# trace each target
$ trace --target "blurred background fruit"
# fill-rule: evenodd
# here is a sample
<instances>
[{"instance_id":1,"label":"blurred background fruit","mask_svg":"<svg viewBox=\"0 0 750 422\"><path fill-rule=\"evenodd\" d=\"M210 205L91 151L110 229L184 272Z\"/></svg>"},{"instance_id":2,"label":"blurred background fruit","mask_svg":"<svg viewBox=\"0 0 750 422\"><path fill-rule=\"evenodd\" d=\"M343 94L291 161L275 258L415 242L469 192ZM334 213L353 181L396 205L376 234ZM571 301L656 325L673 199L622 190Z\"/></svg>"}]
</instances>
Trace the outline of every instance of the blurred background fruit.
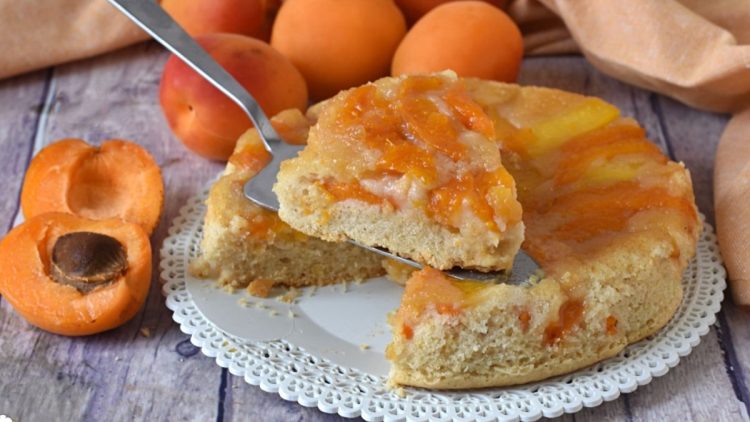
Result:
<instances>
[{"instance_id":1,"label":"blurred background fruit","mask_svg":"<svg viewBox=\"0 0 750 422\"><path fill-rule=\"evenodd\" d=\"M273 8L276 0L162 0L162 6L190 35L194 36L218 32L236 33L266 40L268 39L268 10Z\"/></svg>"},{"instance_id":2,"label":"blurred background fruit","mask_svg":"<svg viewBox=\"0 0 750 422\"><path fill-rule=\"evenodd\" d=\"M461 77L475 77L506 82L512 82L516 80L523 54L523 41L520 31L514 22L500 9L484 1L451 1L433 9L424 16L409 30L396 51L392 65L392 75L429 72L452 69Z\"/></svg>"},{"instance_id":3,"label":"blurred background fruit","mask_svg":"<svg viewBox=\"0 0 750 422\"><path fill-rule=\"evenodd\" d=\"M207 158L224 160L229 157L239 136L253 125L244 112L231 100L176 57L171 56L165 66L160 83L160 102L167 121L174 134L191 150ZM241 35L216 33L195 37L200 45L242 85L254 96L269 117L288 108L306 109L308 100L306 84L301 74L284 56L262 41Z\"/></svg>"},{"instance_id":4,"label":"blurred background fruit","mask_svg":"<svg viewBox=\"0 0 750 422\"><path fill-rule=\"evenodd\" d=\"M454 1L462 1L460 0L395 0L397 5L402 11L409 24L413 24L421 17L434 8L442 4ZM498 7L502 7L507 2L504 0L484 0Z\"/></svg>"},{"instance_id":5,"label":"blurred background fruit","mask_svg":"<svg viewBox=\"0 0 750 422\"><path fill-rule=\"evenodd\" d=\"M305 77L312 100L319 100L332 96L341 90L360 85L387 75L393 54L406 31L404 16L392 0L284 0L272 29L271 45L289 58Z\"/></svg>"}]
</instances>

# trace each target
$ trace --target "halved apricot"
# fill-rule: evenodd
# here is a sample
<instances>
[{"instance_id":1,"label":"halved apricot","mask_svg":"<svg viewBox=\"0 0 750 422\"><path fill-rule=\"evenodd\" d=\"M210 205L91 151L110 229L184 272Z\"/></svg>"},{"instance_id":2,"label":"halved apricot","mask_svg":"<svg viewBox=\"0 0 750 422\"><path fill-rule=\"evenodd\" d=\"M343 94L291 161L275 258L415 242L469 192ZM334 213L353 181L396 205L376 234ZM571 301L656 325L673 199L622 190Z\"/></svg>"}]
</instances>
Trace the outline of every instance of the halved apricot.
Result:
<instances>
[{"instance_id":1,"label":"halved apricot","mask_svg":"<svg viewBox=\"0 0 750 422\"><path fill-rule=\"evenodd\" d=\"M92 219L118 218L138 224L150 235L159 221L163 203L163 183L159 167L149 153L142 147L132 142L123 140L104 141L100 147L92 146L80 139L69 138L58 141L42 149L32 160L25 177L21 197L21 206L25 217L29 218L48 212L65 212Z\"/></svg>"},{"instance_id":2,"label":"halved apricot","mask_svg":"<svg viewBox=\"0 0 750 422\"><path fill-rule=\"evenodd\" d=\"M0 243L0 292L11 304L17 312L33 325L53 333L73 336L94 334L120 326L132 318L145 302L151 279L151 249L148 236L141 226L118 219L92 220L66 213L45 213L32 218L12 230Z\"/></svg>"}]
</instances>

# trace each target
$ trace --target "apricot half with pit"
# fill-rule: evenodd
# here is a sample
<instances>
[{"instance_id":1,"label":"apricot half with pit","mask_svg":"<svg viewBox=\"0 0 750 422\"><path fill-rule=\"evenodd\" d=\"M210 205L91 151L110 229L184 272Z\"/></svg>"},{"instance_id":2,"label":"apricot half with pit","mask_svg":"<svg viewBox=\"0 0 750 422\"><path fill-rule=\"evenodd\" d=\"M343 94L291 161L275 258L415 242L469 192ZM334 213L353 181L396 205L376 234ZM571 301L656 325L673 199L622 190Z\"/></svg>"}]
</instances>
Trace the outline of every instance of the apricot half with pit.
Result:
<instances>
[{"instance_id":1,"label":"apricot half with pit","mask_svg":"<svg viewBox=\"0 0 750 422\"><path fill-rule=\"evenodd\" d=\"M149 289L152 267L151 249L148 236L141 226L118 219L92 220L66 213L45 213L32 218L12 230L0 243L0 293L30 324L54 333L73 336L94 334L120 326L132 318L143 305Z\"/></svg>"},{"instance_id":2,"label":"apricot half with pit","mask_svg":"<svg viewBox=\"0 0 750 422\"><path fill-rule=\"evenodd\" d=\"M90 145L80 139L71 138L58 141L42 149L32 160L25 177L21 197L21 205L24 216L30 218L48 212L64 212L92 219L118 218L138 224L150 235L159 221L163 203L163 182L159 167L149 153L142 147L132 142L123 140L111 140L103 142L100 147Z\"/></svg>"}]
</instances>

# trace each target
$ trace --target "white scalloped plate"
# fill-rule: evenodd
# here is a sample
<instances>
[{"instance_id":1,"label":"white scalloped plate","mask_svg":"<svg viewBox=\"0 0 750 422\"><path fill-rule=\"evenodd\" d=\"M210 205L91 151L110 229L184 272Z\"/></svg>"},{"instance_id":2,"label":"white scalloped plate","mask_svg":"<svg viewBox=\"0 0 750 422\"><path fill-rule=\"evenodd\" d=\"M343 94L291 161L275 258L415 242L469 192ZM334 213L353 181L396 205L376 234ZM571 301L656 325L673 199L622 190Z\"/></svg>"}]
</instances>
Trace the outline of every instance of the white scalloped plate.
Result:
<instances>
[{"instance_id":1,"label":"white scalloped plate","mask_svg":"<svg viewBox=\"0 0 750 422\"><path fill-rule=\"evenodd\" d=\"M617 356L571 374L521 386L467 391L442 392L406 388L404 398L385 388L387 364L382 353L390 335L384 321L386 312L395 308L400 296L400 288L382 280L347 286L346 300L341 300L344 287L336 286L305 292L293 306L270 299L252 299L243 293L228 294L188 275L188 262L198 254L207 189L188 202L174 221L161 250L161 274L166 302L182 331L191 335L191 342L233 374L266 391L278 393L282 398L329 413L380 421L415 420L518 420L529 421L571 413L612 400L664 374L697 345L715 321L715 314L719 311L725 287L725 274L711 227L707 223L698 245L697 257L687 269L683 279L685 295L678 312L665 328L655 335L628 347ZM243 339L243 331L255 320L288 326L290 334L283 340L252 342ZM365 317L355 320L345 317L354 313L343 306L357 306ZM358 347L364 344L371 346L367 351Z\"/></svg>"}]
</instances>

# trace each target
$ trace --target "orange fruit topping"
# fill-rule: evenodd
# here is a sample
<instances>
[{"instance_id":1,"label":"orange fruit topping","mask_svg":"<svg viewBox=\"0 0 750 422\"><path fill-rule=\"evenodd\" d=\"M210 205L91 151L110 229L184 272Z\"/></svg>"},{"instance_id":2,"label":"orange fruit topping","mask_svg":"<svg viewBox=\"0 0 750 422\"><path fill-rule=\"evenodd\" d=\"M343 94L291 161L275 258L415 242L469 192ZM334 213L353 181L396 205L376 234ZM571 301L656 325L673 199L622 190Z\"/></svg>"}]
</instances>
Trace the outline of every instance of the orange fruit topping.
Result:
<instances>
[{"instance_id":1,"label":"orange fruit topping","mask_svg":"<svg viewBox=\"0 0 750 422\"><path fill-rule=\"evenodd\" d=\"M405 142L391 146L386 150L378 161L376 169L380 171L389 172L393 172L399 174L408 174L424 183L422 184L429 185L435 183L438 177L435 165L434 157L426 151L411 143Z\"/></svg>"},{"instance_id":2,"label":"orange fruit topping","mask_svg":"<svg viewBox=\"0 0 750 422\"><path fill-rule=\"evenodd\" d=\"M430 192L429 201L427 209L428 215L441 223L450 227L459 228L464 206L467 205L475 215L487 225L488 229L495 231L501 231L494 219L495 211L493 204L502 213L508 224L518 222L521 217L521 207L513 198L512 194L513 180L504 168L500 168L492 172L482 172L460 176L445 185ZM506 192L497 192L504 187Z\"/></svg>"},{"instance_id":3,"label":"orange fruit topping","mask_svg":"<svg viewBox=\"0 0 750 422\"><path fill-rule=\"evenodd\" d=\"M439 314L456 316L460 314L465 304L465 292L440 271L428 267L414 273L407 283L398 312L398 318L407 326L412 327L428 309L432 309Z\"/></svg>"},{"instance_id":4,"label":"orange fruit topping","mask_svg":"<svg viewBox=\"0 0 750 422\"><path fill-rule=\"evenodd\" d=\"M229 158L229 162L240 169L249 171L254 174L258 172L267 165L271 158L271 156L260 141L259 139L257 142L249 142L233 153Z\"/></svg>"},{"instance_id":5,"label":"orange fruit topping","mask_svg":"<svg viewBox=\"0 0 750 422\"><path fill-rule=\"evenodd\" d=\"M648 160L665 163L667 160L657 146L645 139L643 129L633 126L616 126L602 129L577 138L564 145L562 149L563 157L555 175L554 180L556 186L572 183L582 177L593 164L600 165L615 157L620 157L633 154L638 154L644 162Z\"/></svg>"},{"instance_id":6,"label":"orange fruit topping","mask_svg":"<svg viewBox=\"0 0 750 422\"><path fill-rule=\"evenodd\" d=\"M606 333L609 335L615 335L617 332L617 325L618 321L616 317L615 317L611 315L606 318Z\"/></svg>"},{"instance_id":7,"label":"orange fruit topping","mask_svg":"<svg viewBox=\"0 0 750 422\"><path fill-rule=\"evenodd\" d=\"M482 108L479 104L474 101L464 89L459 89L459 83L450 88L442 96L443 101L451 107L453 113L466 128L481 134L487 138L491 139L495 139L495 128L492 120Z\"/></svg>"},{"instance_id":8,"label":"orange fruit topping","mask_svg":"<svg viewBox=\"0 0 750 422\"><path fill-rule=\"evenodd\" d=\"M587 189L565 195L554 200L554 206L557 211L568 217L568 221L556 229L556 234L560 239L584 240L604 231L618 231L624 229L628 219L638 211L655 208L670 208L680 211L693 220L697 214L692 202L688 198L672 196L663 188L657 187L645 188L634 182L622 182L608 186Z\"/></svg>"},{"instance_id":9,"label":"orange fruit topping","mask_svg":"<svg viewBox=\"0 0 750 422\"><path fill-rule=\"evenodd\" d=\"M579 322L583 315L584 306L582 300L573 299L569 299L560 306L558 313L558 319L549 323L544 332L544 344L549 345L553 345L561 341L565 334L571 331Z\"/></svg>"},{"instance_id":10,"label":"orange fruit topping","mask_svg":"<svg viewBox=\"0 0 750 422\"><path fill-rule=\"evenodd\" d=\"M450 117L440 112L436 104L428 98L422 97L407 97L400 100L400 110L405 121L407 132L415 139L445 154L455 161L461 160L467 147L458 142L459 131Z\"/></svg>"},{"instance_id":11,"label":"orange fruit topping","mask_svg":"<svg viewBox=\"0 0 750 422\"><path fill-rule=\"evenodd\" d=\"M382 204L384 199L366 190L357 182L351 182L347 183L332 181L334 180L326 179L322 184L323 188L333 197L335 201L341 201L349 199L353 199L372 204Z\"/></svg>"},{"instance_id":12,"label":"orange fruit topping","mask_svg":"<svg viewBox=\"0 0 750 422\"><path fill-rule=\"evenodd\" d=\"M518 314L518 318L521 328L523 332L527 332L529 328L530 324L531 317L530 313L527 310L524 309L520 310Z\"/></svg>"},{"instance_id":13,"label":"orange fruit topping","mask_svg":"<svg viewBox=\"0 0 750 422\"><path fill-rule=\"evenodd\" d=\"M427 203L418 205L426 207L426 213L440 223L455 228L460 228L464 210L470 211L486 224L488 229L498 232L505 231L505 226L520 221L521 209L515 198L515 183L499 162L490 164L469 162L469 148L461 140L462 133L471 131L487 139L494 139L495 129L493 121L478 103L473 101L462 81L453 81L443 76L413 76L402 80L390 93L373 85L365 85L348 92L335 119L334 129L348 147L355 149L367 148L380 152L376 163L354 175L356 179L407 175L418 181L429 190ZM382 203L374 193L365 190L361 185L341 184L334 186L329 182L325 182L335 200L360 199L369 203ZM443 169L437 164L446 163L446 158L459 163L460 172L453 168ZM498 166L493 170L484 170L492 166ZM498 228L498 221L506 222Z\"/></svg>"}]
</instances>

